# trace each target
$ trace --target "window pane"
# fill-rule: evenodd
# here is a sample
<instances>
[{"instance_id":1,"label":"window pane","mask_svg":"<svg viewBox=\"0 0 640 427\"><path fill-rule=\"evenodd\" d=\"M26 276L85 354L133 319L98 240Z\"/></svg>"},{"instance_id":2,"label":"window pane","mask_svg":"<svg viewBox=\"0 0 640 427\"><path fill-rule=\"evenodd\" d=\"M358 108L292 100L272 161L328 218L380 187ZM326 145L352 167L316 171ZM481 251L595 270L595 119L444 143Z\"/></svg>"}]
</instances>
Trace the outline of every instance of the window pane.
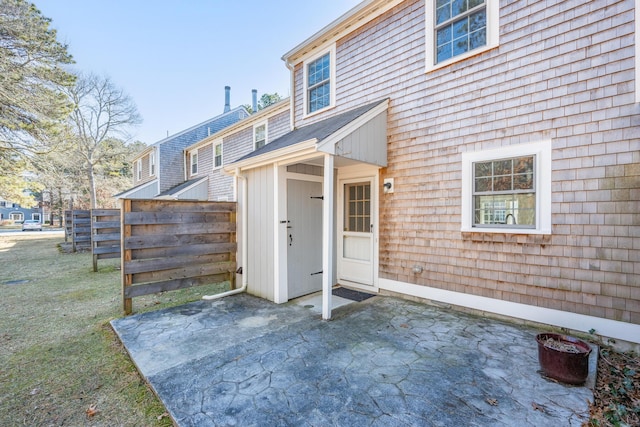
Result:
<instances>
[{"instance_id":1,"label":"window pane","mask_svg":"<svg viewBox=\"0 0 640 427\"><path fill-rule=\"evenodd\" d=\"M436 13L436 24L439 24L444 22L450 19L451 17L450 4L446 2L446 5L437 8Z\"/></svg>"},{"instance_id":2,"label":"window pane","mask_svg":"<svg viewBox=\"0 0 640 427\"><path fill-rule=\"evenodd\" d=\"M494 175L502 175L511 174L512 172L512 161L513 160L509 159L507 160L503 160L494 162Z\"/></svg>"},{"instance_id":3,"label":"window pane","mask_svg":"<svg viewBox=\"0 0 640 427\"><path fill-rule=\"evenodd\" d=\"M492 189L492 179L490 178L477 178L475 181L475 192L484 192L491 191Z\"/></svg>"},{"instance_id":4,"label":"window pane","mask_svg":"<svg viewBox=\"0 0 640 427\"><path fill-rule=\"evenodd\" d=\"M514 164L513 169L514 173L533 173L534 163L534 156L528 157L521 157L514 160Z\"/></svg>"},{"instance_id":5,"label":"window pane","mask_svg":"<svg viewBox=\"0 0 640 427\"><path fill-rule=\"evenodd\" d=\"M492 174L492 162L483 162L481 163L476 163L475 166L475 175L476 177L480 177L491 176Z\"/></svg>"},{"instance_id":6,"label":"window pane","mask_svg":"<svg viewBox=\"0 0 640 427\"><path fill-rule=\"evenodd\" d=\"M450 43L452 39L452 34L450 25L445 27L437 31L437 46L441 46L447 43Z\"/></svg>"},{"instance_id":7,"label":"window pane","mask_svg":"<svg viewBox=\"0 0 640 427\"><path fill-rule=\"evenodd\" d=\"M469 9L473 9L473 8L482 4L486 1L482 0L469 0L468 10Z\"/></svg>"},{"instance_id":8,"label":"window pane","mask_svg":"<svg viewBox=\"0 0 640 427\"><path fill-rule=\"evenodd\" d=\"M469 30L470 32L478 30L486 27L486 14L484 10L472 14L469 18Z\"/></svg>"},{"instance_id":9,"label":"window pane","mask_svg":"<svg viewBox=\"0 0 640 427\"><path fill-rule=\"evenodd\" d=\"M503 176L501 177L495 177L493 181L493 191L507 191L512 190L511 176Z\"/></svg>"},{"instance_id":10,"label":"window pane","mask_svg":"<svg viewBox=\"0 0 640 427\"><path fill-rule=\"evenodd\" d=\"M452 57L451 47L451 43L438 47L437 51L437 55L436 62L441 62L448 59Z\"/></svg>"},{"instance_id":11,"label":"window pane","mask_svg":"<svg viewBox=\"0 0 640 427\"><path fill-rule=\"evenodd\" d=\"M514 177L514 190L527 190L534 189L533 180L533 175L531 172L530 174L516 175Z\"/></svg>"},{"instance_id":12,"label":"window pane","mask_svg":"<svg viewBox=\"0 0 640 427\"><path fill-rule=\"evenodd\" d=\"M454 0L452 3L452 16L455 16L460 14L466 11L467 9L467 0Z\"/></svg>"},{"instance_id":13,"label":"window pane","mask_svg":"<svg viewBox=\"0 0 640 427\"><path fill-rule=\"evenodd\" d=\"M471 33L469 39L469 49L472 50L476 48L481 47L486 45L486 28L481 30Z\"/></svg>"},{"instance_id":14,"label":"window pane","mask_svg":"<svg viewBox=\"0 0 640 427\"><path fill-rule=\"evenodd\" d=\"M458 39L454 41L453 46L453 56L457 56L462 54L468 51L468 41L467 37L463 37L465 38Z\"/></svg>"},{"instance_id":15,"label":"window pane","mask_svg":"<svg viewBox=\"0 0 640 427\"><path fill-rule=\"evenodd\" d=\"M452 27L453 29L453 37L456 38L465 37L465 39L469 31L468 28L468 21L466 18L461 20L454 22Z\"/></svg>"}]
</instances>

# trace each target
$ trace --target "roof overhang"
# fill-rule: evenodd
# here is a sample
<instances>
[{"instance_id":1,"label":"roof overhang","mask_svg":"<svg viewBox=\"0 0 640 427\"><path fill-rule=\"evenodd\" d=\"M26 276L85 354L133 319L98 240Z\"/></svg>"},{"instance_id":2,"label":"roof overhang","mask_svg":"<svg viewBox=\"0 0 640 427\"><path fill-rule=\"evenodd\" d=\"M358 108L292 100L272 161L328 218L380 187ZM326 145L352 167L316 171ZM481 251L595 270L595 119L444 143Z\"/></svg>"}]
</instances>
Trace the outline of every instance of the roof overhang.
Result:
<instances>
[{"instance_id":1,"label":"roof overhang","mask_svg":"<svg viewBox=\"0 0 640 427\"><path fill-rule=\"evenodd\" d=\"M144 190L153 185L158 185L158 178L148 182L137 186L123 192L111 196L117 199L126 198L135 198L136 193L140 192Z\"/></svg>"},{"instance_id":2,"label":"roof overhang","mask_svg":"<svg viewBox=\"0 0 640 427\"><path fill-rule=\"evenodd\" d=\"M234 174L238 171L251 169L271 164L286 162L305 157L326 153L357 162L373 164L384 168L387 164L387 135L386 128L389 99L384 99L365 112L330 134L325 136L321 140L314 138L299 141L281 148L269 151L243 159L229 165L224 168L225 173Z\"/></svg>"},{"instance_id":3,"label":"roof overhang","mask_svg":"<svg viewBox=\"0 0 640 427\"><path fill-rule=\"evenodd\" d=\"M161 194L153 199L160 200L183 200L181 196L199 186L204 185L208 185L208 175L200 178L195 179L191 182L184 183L179 186L165 192Z\"/></svg>"}]
</instances>

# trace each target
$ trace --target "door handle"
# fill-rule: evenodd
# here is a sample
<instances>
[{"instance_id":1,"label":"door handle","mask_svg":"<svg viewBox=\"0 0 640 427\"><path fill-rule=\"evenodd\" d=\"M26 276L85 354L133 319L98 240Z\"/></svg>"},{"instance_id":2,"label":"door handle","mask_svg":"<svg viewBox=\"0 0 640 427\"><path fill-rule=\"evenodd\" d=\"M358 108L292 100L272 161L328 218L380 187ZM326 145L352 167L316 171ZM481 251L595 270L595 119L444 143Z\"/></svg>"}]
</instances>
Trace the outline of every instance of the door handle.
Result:
<instances>
[{"instance_id":1,"label":"door handle","mask_svg":"<svg viewBox=\"0 0 640 427\"><path fill-rule=\"evenodd\" d=\"M292 240L293 242L292 234L289 234L289 246L292 246Z\"/></svg>"}]
</instances>

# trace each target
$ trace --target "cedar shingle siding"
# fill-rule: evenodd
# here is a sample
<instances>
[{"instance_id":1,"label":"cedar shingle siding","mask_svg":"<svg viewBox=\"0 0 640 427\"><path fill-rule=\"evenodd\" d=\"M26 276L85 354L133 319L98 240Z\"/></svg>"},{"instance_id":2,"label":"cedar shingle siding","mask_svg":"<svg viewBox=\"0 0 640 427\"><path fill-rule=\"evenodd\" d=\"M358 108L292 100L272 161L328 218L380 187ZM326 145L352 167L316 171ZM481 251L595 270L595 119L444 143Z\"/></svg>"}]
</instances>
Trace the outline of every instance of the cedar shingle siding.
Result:
<instances>
[{"instance_id":1,"label":"cedar shingle siding","mask_svg":"<svg viewBox=\"0 0 640 427\"><path fill-rule=\"evenodd\" d=\"M425 74L425 0L408 0L341 40L336 45L336 108L303 120L303 66L296 66L294 107L297 128L384 97L391 98L388 119L388 167L382 170L381 178L395 178L395 193L380 195L380 277L393 280L554 309L640 324L640 107L634 100L634 1L577 0L534 2L500 2L500 47ZM552 235L461 232L461 153L551 139L552 143ZM420 275L412 272L414 264L425 269Z\"/></svg>"}]
</instances>

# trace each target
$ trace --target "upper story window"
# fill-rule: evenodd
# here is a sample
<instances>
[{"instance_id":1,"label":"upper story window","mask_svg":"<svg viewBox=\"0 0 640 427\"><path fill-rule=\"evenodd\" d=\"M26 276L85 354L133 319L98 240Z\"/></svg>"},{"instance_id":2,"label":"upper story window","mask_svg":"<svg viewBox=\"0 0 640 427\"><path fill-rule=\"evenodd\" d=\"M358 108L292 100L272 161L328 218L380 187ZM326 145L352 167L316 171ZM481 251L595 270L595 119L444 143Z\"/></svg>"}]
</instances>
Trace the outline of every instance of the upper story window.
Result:
<instances>
[{"instance_id":1,"label":"upper story window","mask_svg":"<svg viewBox=\"0 0 640 427\"><path fill-rule=\"evenodd\" d=\"M333 106L335 97L335 47L331 50L304 62L304 77L305 113L308 115Z\"/></svg>"},{"instance_id":2,"label":"upper story window","mask_svg":"<svg viewBox=\"0 0 640 427\"><path fill-rule=\"evenodd\" d=\"M253 130L254 140L254 149L258 149L264 146L268 143L267 134L267 123L265 122L254 126Z\"/></svg>"},{"instance_id":3,"label":"upper story window","mask_svg":"<svg viewBox=\"0 0 640 427\"><path fill-rule=\"evenodd\" d=\"M550 140L537 143L516 145L497 149L471 153L463 153L462 177L463 181L462 204L462 231L513 232L547 234L551 233L551 145Z\"/></svg>"},{"instance_id":4,"label":"upper story window","mask_svg":"<svg viewBox=\"0 0 640 427\"><path fill-rule=\"evenodd\" d=\"M427 44L427 71L441 67L463 59L494 47L498 45L499 0L426 0L427 6L426 30Z\"/></svg>"},{"instance_id":5,"label":"upper story window","mask_svg":"<svg viewBox=\"0 0 640 427\"><path fill-rule=\"evenodd\" d=\"M138 181L142 180L142 159L138 159L136 163L136 176Z\"/></svg>"},{"instance_id":6,"label":"upper story window","mask_svg":"<svg viewBox=\"0 0 640 427\"><path fill-rule=\"evenodd\" d=\"M198 152L197 150L190 152L190 169L191 175L196 175L198 172Z\"/></svg>"},{"instance_id":7,"label":"upper story window","mask_svg":"<svg viewBox=\"0 0 640 427\"><path fill-rule=\"evenodd\" d=\"M149 176L155 176L156 171L155 168L156 166L155 151L152 151L149 155Z\"/></svg>"},{"instance_id":8,"label":"upper story window","mask_svg":"<svg viewBox=\"0 0 640 427\"><path fill-rule=\"evenodd\" d=\"M214 169L216 169L222 167L223 163L223 146L222 142L213 145L214 155Z\"/></svg>"}]
</instances>

